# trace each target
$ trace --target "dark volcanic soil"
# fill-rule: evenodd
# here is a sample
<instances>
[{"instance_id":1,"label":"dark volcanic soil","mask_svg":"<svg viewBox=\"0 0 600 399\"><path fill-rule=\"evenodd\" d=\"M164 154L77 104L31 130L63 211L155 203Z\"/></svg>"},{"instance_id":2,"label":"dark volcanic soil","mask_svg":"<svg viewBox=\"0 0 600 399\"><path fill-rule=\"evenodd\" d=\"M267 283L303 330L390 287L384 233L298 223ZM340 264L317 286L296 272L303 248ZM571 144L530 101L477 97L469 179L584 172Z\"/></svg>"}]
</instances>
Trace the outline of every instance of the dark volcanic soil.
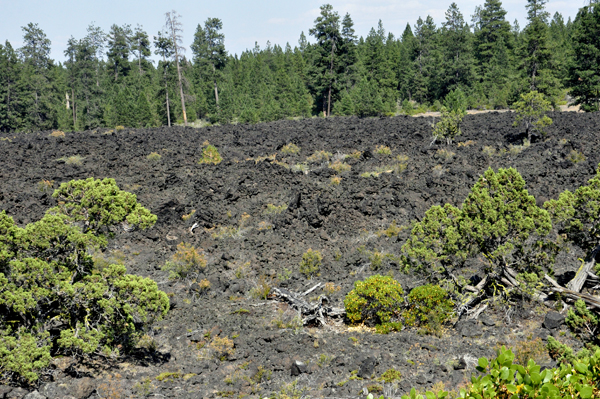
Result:
<instances>
[{"instance_id":1,"label":"dark volcanic soil","mask_svg":"<svg viewBox=\"0 0 600 399\"><path fill-rule=\"evenodd\" d=\"M323 328L293 328L294 313L281 303L253 298L251 290L262 282L302 292L319 282L334 284L333 301L340 305L355 281L376 273L393 273L406 290L423 283L422 277L402 274L394 260L385 260L378 271L372 271L368 251L398 254L404 239L380 234L395 221L399 227L421 217L430 206L447 202L459 206L480 174L488 168L517 167L539 204L588 181L600 161L599 114L555 113L553 125L529 147L519 150L524 134L512 126L513 116L509 112L467 116L457 146L431 146L431 119L404 117L381 119L333 118L203 128L175 128L69 133L63 138L49 137L49 132L20 136L4 136L0 142L0 204L21 226L37 219L55 202L38 184L42 180L54 181L54 185L73 179L113 177L121 188L136 193L140 202L159 217L156 226L146 231L119 232L103 256L125 261L131 273L153 277L172 298L172 311L149 334L157 349L105 369L70 365L69 358L57 361L54 381L43 383L38 392L47 397L137 397L157 395L167 397L263 397L283 389L295 389L313 397L356 397L366 388L399 396L413 387L424 390L441 381L451 390L471 374L476 357L493 355L496 345L514 345L530 336L544 338L550 333L541 326L546 309L533 304L491 307L477 323L449 326L441 338L410 330L384 335L342 325ZM201 296L192 281L171 281L161 268L183 240L204 250L209 265L198 278L210 281L211 289ZM361 156L346 159L352 170L338 173L322 162L311 162L303 172L285 166L301 163L318 150L329 151L334 157L361 151ZM320 275L308 280L298 270L302 254L310 248L323 252ZM218 148L225 161L217 165L198 165L203 143L207 140ZM218 360L211 349L217 336L232 339L236 350L227 360ZM576 252L562 256L557 272L575 271L579 264ZM391 367L403 373L396 387L375 380ZM408 156L406 171L391 171L398 155ZM307 364L306 372L292 377L290 368L296 360ZM295 155L282 154L281 147L292 142L302 149ZM280 214L267 212L267 204L289 206ZM66 164L64 158L75 155L83 156L81 165ZM584 154L585 160L575 163L568 159L573 150ZM392 156L375 153L376 145L390 146ZM467 277L478 274L477 262L464 273ZM379 168L386 171L375 177L360 177ZM146 158L152 151L163 156L158 162ZM439 150L446 149L456 154L448 160ZM340 185L331 184L331 176L341 175ZM14 390L5 397L20 397L24 391ZM155 378L165 372L178 373L168 378ZM309 297L325 293L316 289ZM0 396L11 389L0 387ZM276 158L259 159L276 154Z\"/></svg>"}]
</instances>

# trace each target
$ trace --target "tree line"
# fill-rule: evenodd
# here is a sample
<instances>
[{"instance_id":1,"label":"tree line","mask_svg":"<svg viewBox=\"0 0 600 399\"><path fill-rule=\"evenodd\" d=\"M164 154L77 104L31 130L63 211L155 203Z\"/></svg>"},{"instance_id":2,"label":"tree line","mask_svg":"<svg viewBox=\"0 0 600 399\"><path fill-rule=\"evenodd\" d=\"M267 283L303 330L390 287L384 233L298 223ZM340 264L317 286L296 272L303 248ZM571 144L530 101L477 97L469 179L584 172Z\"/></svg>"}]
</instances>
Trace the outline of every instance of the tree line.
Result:
<instances>
[{"instance_id":1,"label":"tree line","mask_svg":"<svg viewBox=\"0 0 600 399\"><path fill-rule=\"evenodd\" d=\"M211 17L197 27L188 54L182 41L182 17L174 11L166 13L164 28L151 36L140 26L114 25L106 32L91 24L84 38L69 38L64 61L58 63L50 58L51 42L36 23L22 27L24 46L15 50L7 40L0 48L0 131L79 130L116 126L147 127L193 122L201 118L214 123L252 123L298 117L341 115L369 116L408 113L419 107L440 108L449 94L462 99L469 109L504 109L519 100L521 94L533 91L541 93L556 107L570 95L587 111L598 111L600 94L600 36L597 31L600 21L600 9L594 1L580 9L575 19L566 21L558 12L551 17L544 7L548 0L526 0L527 24L522 30L517 21L510 23L500 0L485 0L484 4L476 7L469 23L454 2L439 25L429 16L407 25L399 38L385 30L381 21L366 37L357 37L351 15L341 16L327 3L308 32L313 42L302 32L295 48L268 43L262 49L259 45L238 55L227 54L221 19ZM151 58L153 53L159 58L156 64Z\"/></svg>"}]
</instances>

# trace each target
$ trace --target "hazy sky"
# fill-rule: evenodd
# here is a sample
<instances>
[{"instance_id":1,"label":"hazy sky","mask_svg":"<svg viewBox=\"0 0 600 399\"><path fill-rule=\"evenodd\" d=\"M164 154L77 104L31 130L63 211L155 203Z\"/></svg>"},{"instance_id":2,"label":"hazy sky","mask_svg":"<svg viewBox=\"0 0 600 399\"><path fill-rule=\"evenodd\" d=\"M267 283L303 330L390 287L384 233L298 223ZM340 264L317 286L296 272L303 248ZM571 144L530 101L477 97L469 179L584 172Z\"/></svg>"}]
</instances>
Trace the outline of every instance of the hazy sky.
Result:
<instances>
[{"instance_id":1,"label":"hazy sky","mask_svg":"<svg viewBox=\"0 0 600 399\"><path fill-rule=\"evenodd\" d=\"M220 18L223 22L226 48L231 54L254 48L255 41L263 48L267 41L284 46L288 41L294 48L302 31L307 35L319 13L319 8L325 1L264 0L260 1L236 0L207 1L197 0L93 0L0 0L0 41L9 40L15 49L22 45L22 27L31 22L38 23L52 42L52 58L63 62L66 43L70 36L80 39L86 35L86 28L92 21L106 32L112 24L142 25L151 38L164 26L164 12L175 9L181 16L184 29L184 46L189 48L197 25L210 17ZM349 12L355 24L357 36L366 36L381 18L385 30L400 36L407 22L413 26L419 16L431 15L438 26L444 19L444 15L452 0L447 0L331 0L334 9L342 16ZM579 7L583 6L585 1L550 0L546 7L552 15L558 11L567 19L574 18ZM526 24L525 0L504 0L503 4L510 22L518 19L522 29ZM468 23L476 5L482 4L485 0L455 0ZM188 56L192 55L188 48Z\"/></svg>"}]
</instances>

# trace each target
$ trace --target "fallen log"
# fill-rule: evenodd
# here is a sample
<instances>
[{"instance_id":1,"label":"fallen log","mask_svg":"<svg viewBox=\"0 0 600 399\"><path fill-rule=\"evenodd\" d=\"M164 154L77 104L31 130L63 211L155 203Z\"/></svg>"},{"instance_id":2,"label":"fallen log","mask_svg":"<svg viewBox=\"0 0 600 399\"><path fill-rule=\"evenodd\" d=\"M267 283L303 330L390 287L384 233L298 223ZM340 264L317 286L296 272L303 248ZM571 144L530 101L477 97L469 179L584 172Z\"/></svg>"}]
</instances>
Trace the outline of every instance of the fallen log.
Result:
<instances>
[{"instance_id":1,"label":"fallen log","mask_svg":"<svg viewBox=\"0 0 600 399\"><path fill-rule=\"evenodd\" d=\"M329 300L327 296L321 295L316 303L311 303L301 298L321 285L319 284L304 293L297 293L281 288L272 288L271 294L269 295L269 299L279 300L287 303L299 312L303 325L327 325L329 319L341 319L345 316L346 312L344 308L337 308L329 305Z\"/></svg>"},{"instance_id":2,"label":"fallen log","mask_svg":"<svg viewBox=\"0 0 600 399\"><path fill-rule=\"evenodd\" d=\"M588 278L593 268L596 263L596 257L600 251L600 246L597 246L591 253L586 260L582 265L577 272L575 276L567 285L567 289L574 292L580 292L585 282Z\"/></svg>"},{"instance_id":3,"label":"fallen log","mask_svg":"<svg viewBox=\"0 0 600 399\"><path fill-rule=\"evenodd\" d=\"M550 287L550 290L561 293L567 298L574 300L583 300L587 306L600 310L600 297L599 297L570 290L570 289L562 287L554 280L547 275L545 275L545 279L551 283L553 287Z\"/></svg>"}]
</instances>

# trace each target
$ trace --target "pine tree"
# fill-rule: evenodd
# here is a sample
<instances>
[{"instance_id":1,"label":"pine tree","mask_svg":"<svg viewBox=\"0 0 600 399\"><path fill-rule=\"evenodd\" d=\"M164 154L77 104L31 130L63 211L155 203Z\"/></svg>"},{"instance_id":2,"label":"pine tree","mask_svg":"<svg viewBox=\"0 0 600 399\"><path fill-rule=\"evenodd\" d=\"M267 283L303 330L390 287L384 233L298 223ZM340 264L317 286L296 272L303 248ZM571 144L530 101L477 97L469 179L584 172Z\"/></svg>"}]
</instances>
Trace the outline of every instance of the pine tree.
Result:
<instances>
[{"instance_id":1,"label":"pine tree","mask_svg":"<svg viewBox=\"0 0 600 399\"><path fill-rule=\"evenodd\" d=\"M357 51L356 46L357 38L355 33L353 20L351 18L350 14L347 13L342 20L341 39L339 47L340 47L340 75L339 79L340 83L340 87L350 90L358 78L357 73Z\"/></svg>"},{"instance_id":2,"label":"pine tree","mask_svg":"<svg viewBox=\"0 0 600 399\"><path fill-rule=\"evenodd\" d=\"M556 12L553 17L549 29L549 46L551 49L553 56L553 63L555 67L556 75L563 85L568 81L568 68L572 61L572 49L571 36L563 17L560 13Z\"/></svg>"},{"instance_id":3,"label":"pine tree","mask_svg":"<svg viewBox=\"0 0 600 399\"><path fill-rule=\"evenodd\" d=\"M135 29L135 30L131 38L131 47L132 53L136 56L138 63L138 67L139 75L142 75L146 69L148 69L150 62L149 58L151 54L150 41L148 35L142 28L139 24Z\"/></svg>"},{"instance_id":4,"label":"pine tree","mask_svg":"<svg viewBox=\"0 0 600 399\"><path fill-rule=\"evenodd\" d=\"M4 46L0 45L0 131L5 132L22 129L21 100L22 92L19 86L20 76L20 65L17 54L12 47L10 43L6 41Z\"/></svg>"},{"instance_id":5,"label":"pine tree","mask_svg":"<svg viewBox=\"0 0 600 399\"><path fill-rule=\"evenodd\" d=\"M145 92L140 92L135 109L135 118L137 127L149 127L153 125L152 121L153 117L150 105L146 96Z\"/></svg>"},{"instance_id":6,"label":"pine tree","mask_svg":"<svg viewBox=\"0 0 600 399\"><path fill-rule=\"evenodd\" d=\"M317 57L315 61L315 87L322 98L324 115L329 116L331 112L332 98L335 98L334 86L337 76L337 69L339 65L339 59L341 37L338 13L333 11L333 7L328 4L321 6L320 16L315 19L315 24L314 28L310 29L310 34L317 39Z\"/></svg>"},{"instance_id":7,"label":"pine tree","mask_svg":"<svg viewBox=\"0 0 600 399\"><path fill-rule=\"evenodd\" d=\"M379 92L379 91L374 79L369 80L364 76L351 92L353 99L353 106L355 114L362 117L369 116L374 116L381 115L385 110L385 106L382 97Z\"/></svg>"},{"instance_id":8,"label":"pine tree","mask_svg":"<svg viewBox=\"0 0 600 399\"><path fill-rule=\"evenodd\" d=\"M120 27L115 24L113 24L107 36L108 40L108 49L107 53L108 61L108 71L114 78L114 82L118 82L127 76L131 68L129 60L130 50L130 44L132 33L129 25L125 25Z\"/></svg>"},{"instance_id":9,"label":"pine tree","mask_svg":"<svg viewBox=\"0 0 600 399\"><path fill-rule=\"evenodd\" d=\"M555 104L560 89L559 82L554 75L552 61L552 52L548 45L548 19L549 15L545 8L546 0L528 0L526 7L528 11L528 17L529 23L524 31L524 47L522 50L523 56L524 70L529 81L529 91L538 91L543 94Z\"/></svg>"},{"instance_id":10,"label":"pine tree","mask_svg":"<svg viewBox=\"0 0 600 399\"><path fill-rule=\"evenodd\" d=\"M571 89L571 93L576 99L576 104L580 104L582 109L588 112L600 110L600 34L600 6L594 4L580 9L575 19L572 37L574 58L569 75L569 85Z\"/></svg>"},{"instance_id":11,"label":"pine tree","mask_svg":"<svg viewBox=\"0 0 600 399\"><path fill-rule=\"evenodd\" d=\"M50 58L50 50L51 42L41 28L36 24L30 23L26 27L22 27L24 34L23 38L24 44L19 50L20 55L24 62L21 79L25 92L23 96L23 104L25 128L33 130L50 129L55 125L53 110L54 106L53 102L52 83L50 79L53 66L53 62Z\"/></svg>"},{"instance_id":12,"label":"pine tree","mask_svg":"<svg viewBox=\"0 0 600 399\"><path fill-rule=\"evenodd\" d=\"M413 82L413 98L420 103L425 103L433 99L437 75L436 67L439 57L436 41L437 40L435 23L430 15L424 20L420 17L414 27L415 43L413 50L413 69L414 73Z\"/></svg>"},{"instance_id":13,"label":"pine tree","mask_svg":"<svg viewBox=\"0 0 600 399\"><path fill-rule=\"evenodd\" d=\"M103 64L103 58L106 39L106 35L104 33L101 28L97 27L92 24L90 24L87 29L87 34L85 38L89 45L92 49L94 53L93 58L94 62L96 86L100 88L100 77L102 72Z\"/></svg>"},{"instance_id":14,"label":"pine tree","mask_svg":"<svg viewBox=\"0 0 600 399\"><path fill-rule=\"evenodd\" d=\"M506 11L502 8L502 4L500 0L486 0L483 7L479 9L478 14L475 19L476 23L475 42L475 53L477 57L481 71L481 75L485 76L493 65L492 60L499 51L503 51L499 46L504 46L508 49L512 49L511 24L505 20Z\"/></svg>"},{"instance_id":15,"label":"pine tree","mask_svg":"<svg viewBox=\"0 0 600 399\"><path fill-rule=\"evenodd\" d=\"M412 61L412 56L416 43L410 24L407 23L402 35L398 60L396 70L398 85L398 89L401 98L412 101L414 96L413 84L413 77L415 74L414 69L414 65Z\"/></svg>"},{"instance_id":16,"label":"pine tree","mask_svg":"<svg viewBox=\"0 0 600 399\"><path fill-rule=\"evenodd\" d=\"M475 77L475 66L472 45L472 35L466 22L456 3L452 3L446 13L446 21L442 24L442 28L440 33L442 57L440 79L440 91L439 96L443 97L452 90L459 89L465 90L470 87Z\"/></svg>"},{"instance_id":17,"label":"pine tree","mask_svg":"<svg viewBox=\"0 0 600 399\"><path fill-rule=\"evenodd\" d=\"M372 80L388 112L395 111L397 80L393 68L392 60L389 55L389 49L386 45L385 40L385 31L380 20L377 31L372 28L365 41L362 56L363 73L368 77L368 80Z\"/></svg>"},{"instance_id":18,"label":"pine tree","mask_svg":"<svg viewBox=\"0 0 600 399\"><path fill-rule=\"evenodd\" d=\"M206 80L211 81L214 92L215 104L218 110L219 104L219 97L218 82L222 77L222 72L226 64L227 58L224 41L225 37L221 30L223 25L221 20L217 18L208 18L205 23L204 29L200 23L197 28L191 48L194 55L193 62L199 81Z\"/></svg>"}]
</instances>

